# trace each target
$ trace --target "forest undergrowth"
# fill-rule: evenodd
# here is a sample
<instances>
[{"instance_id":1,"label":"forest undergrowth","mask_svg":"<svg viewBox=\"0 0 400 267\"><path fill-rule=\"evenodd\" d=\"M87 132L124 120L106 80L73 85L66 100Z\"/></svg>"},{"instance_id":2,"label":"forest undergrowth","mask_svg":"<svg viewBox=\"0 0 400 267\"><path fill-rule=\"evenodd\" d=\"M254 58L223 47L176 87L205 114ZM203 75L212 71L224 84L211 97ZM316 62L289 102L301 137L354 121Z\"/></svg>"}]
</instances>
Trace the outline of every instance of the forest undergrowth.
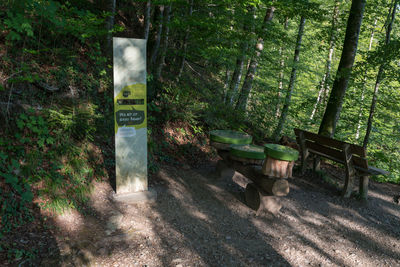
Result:
<instances>
[{"instance_id":1,"label":"forest undergrowth","mask_svg":"<svg viewBox=\"0 0 400 267\"><path fill-rule=\"evenodd\" d=\"M108 181L115 176L114 132L112 66L110 48L112 36L143 38L146 32L146 1L120 1L113 11L105 0L96 5L90 1L20 0L1 2L0 7L0 208L0 262L23 262L35 264L41 254L52 253L53 245L37 242L37 238L26 239L29 233L50 235L48 218L40 213L55 214L71 209L83 210L94 181ZM297 19L308 15L315 31L306 30L302 53L309 59L300 62L298 68L298 84L294 92L286 123L278 137L285 135L294 138L293 128L297 127L315 131L321 119L325 99L315 103L317 90L324 84L312 84L323 75L321 64L326 43L313 44L315 39L327 38L336 0L325 5L320 0L306 6L310 13L300 14L280 0L276 17L270 24L273 30L265 32L261 22L265 10L271 11L270 3L251 1L235 5L237 12L232 15L228 2L220 0L219 4L228 8L219 10L217 5L204 5L190 1L160 1L151 6L148 46L148 129L149 173L156 173L164 163L181 168L199 167L218 156L206 145L208 132L215 129L232 129L246 132L252 135L257 143L271 142L285 103L284 94L288 92L282 85L289 86L288 72L295 63L289 60L297 31ZM381 181L399 183L400 179L398 100L398 81L393 78L383 88L382 99L368 150L369 163L392 172L389 177L373 177ZM362 39L360 58L344 106L344 111L338 126L336 138L354 143L361 141L354 133L365 128L360 122L366 115L367 105L357 106L362 81L369 86L376 71L372 68L366 68L368 56L366 45L369 34ZM260 33L269 35L264 44L268 51L258 59L258 71L246 96L239 92L239 87L245 85L244 81L235 84L234 79L239 73L229 66L241 66L240 75L244 77L257 49L249 47L256 45ZM340 14L333 26L344 28L344 14ZM366 30L371 28L372 7L368 7ZM316 4L323 6L321 14L315 15ZM344 31L338 31L336 39L342 41ZM397 55L390 54L394 59L386 65L395 65ZM239 64L242 53L248 64ZM172 6L173 13L169 13L163 6ZM349 3L343 3L342 10L348 9ZM377 22L384 25L384 16ZM327 78L326 83L332 83L333 79ZM390 72L396 74L396 70L390 67ZM386 50L378 49L377 55ZM309 116L314 108L315 116ZM193 6L199 10L193 13Z\"/></svg>"}]
</instances>

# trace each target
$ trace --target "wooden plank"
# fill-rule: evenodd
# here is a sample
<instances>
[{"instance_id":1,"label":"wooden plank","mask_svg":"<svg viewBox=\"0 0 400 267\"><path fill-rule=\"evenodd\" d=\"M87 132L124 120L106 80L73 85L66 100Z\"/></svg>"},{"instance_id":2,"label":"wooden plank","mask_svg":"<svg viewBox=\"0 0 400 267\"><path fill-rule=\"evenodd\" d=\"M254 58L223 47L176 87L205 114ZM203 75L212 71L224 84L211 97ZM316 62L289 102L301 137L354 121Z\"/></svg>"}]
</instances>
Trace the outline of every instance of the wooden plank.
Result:
<instances>
[{"instance_id":1,"label":"wooden plank","mask_svg":"<svg viewBox=\"0 0 400 267\"><path fill-rule=\"evenodd\" d=\"M355 156L353 154L353 165L354 163L355 167L358 167L364 169L368 169L369 167L368 168L368 163L367 159L361 157Z\"/></svg>"},{"instance_id":2,"label":"wooden plank","mask_svg":"<svg viewBox=\"0 0 400 267\"><path fill-rule=\"evenodd\" d=\"M343 162L344 161L344 157L341 151L342 150L339 150L322 145L318 143L312 142L307 140L305 143L306 147L307 147L311 150L319 152L323 154L330 155L330 156L339 160Z\"/></svg>"},{"instance_id":3,"label":"wooden plank","mask_svg":"<svg viewBox=\"0 0 400 267\"><path fill-rule=\"evenodd\" d=\"M297 129L294 129L296 135L299 136L300 132L303 132L305 139L311 140L316 142L322 145L326 145L335 148L341 151L344 144L349 144L350 146L350 150L352 154L355 154L361 157L366 157L366 152L364 148L360 146L341 141L327 137L310 132L299 129L295 128Z\"/></svg>"},{"instance_id":4,"label":"wooden plank","mask_svg":"<svg viewBox=\"0 0 400 267\"><path fill-rule=\"evenodd\" d=\"M389 175L390 173L390 172L377 168L372 166L368 166L368 173L372 174L373 175Z\"/></svg>"},{"instance_id":5,"label":"wooden plank","mask_svg":"<svg viewBox=\"0 0 400 267\"><path fill-rule=\"evenodd\" d=\"M385 171L378 169L379 170L383 172L378 172L374 170L378 168L371 169L367 169L361 166L354 164L355 169L361 173L367 174L371 174L376 175L389 173ZM318 155L341 164L345 164L344 160L338 159L329 155L323 153L310 149L309 152L310 153ZM353 162L354 160L355 156L354 158L353 156ZM369 168L371 168L370 166Z\"/></svg>"},{"instance_id":6,"label":"wooden plank","mask_svg":"<svg viewBox=\"0 0 400 267\"><path fill-rule=\"evenodd\" d=\"M325 146L319 144L314 142L308 141L306 141L306 146L313 151L322 153L321 156L325 155L329 155L331 159L335 161L338 160L338 162L344 164L344 157L341 151ZM353 163L354 165L363 169L368 169L368 164L366 159L357 156L353 156Z\"/></svg>"}]
</instances>

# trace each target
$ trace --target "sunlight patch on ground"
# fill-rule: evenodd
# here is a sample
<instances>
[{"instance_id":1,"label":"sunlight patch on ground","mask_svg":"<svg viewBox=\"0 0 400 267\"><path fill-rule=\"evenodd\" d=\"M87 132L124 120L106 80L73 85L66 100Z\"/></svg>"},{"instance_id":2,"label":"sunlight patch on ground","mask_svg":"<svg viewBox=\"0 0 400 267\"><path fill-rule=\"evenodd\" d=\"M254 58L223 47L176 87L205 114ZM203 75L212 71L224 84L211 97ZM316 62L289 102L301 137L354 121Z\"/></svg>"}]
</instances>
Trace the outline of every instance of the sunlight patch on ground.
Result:
<instances>
[{"instance_id":1,"label":"sunlight patch on ground","mask_svg":"<svg viewBox=\"0 0 400 267\"><path fill-rule=\"evenodd\" d=\"M60 229L60 230L69 234L73 234L82 231L85 221L85 219L83 215L76 210L69 210L71 211L67 211L60 215L56 215L54 219L57 225Z\"/></svg>"}]
</instances>

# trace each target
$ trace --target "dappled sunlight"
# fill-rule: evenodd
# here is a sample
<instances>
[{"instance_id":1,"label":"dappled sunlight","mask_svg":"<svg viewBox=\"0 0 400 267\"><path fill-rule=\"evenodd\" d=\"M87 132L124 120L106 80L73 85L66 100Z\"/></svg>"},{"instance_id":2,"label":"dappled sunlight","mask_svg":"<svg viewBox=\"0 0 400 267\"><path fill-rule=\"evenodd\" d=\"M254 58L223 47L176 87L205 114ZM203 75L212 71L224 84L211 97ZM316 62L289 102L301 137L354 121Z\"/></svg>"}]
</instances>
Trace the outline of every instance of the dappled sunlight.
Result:
<instances>
[{"instance_id":1,"label":"dappled sunlight","mask_svg":"<svg viewBox=\"0 0 400 267\"><path fill-rule=\"evenodd\" d=\"M70 210L66 211L62 214L57 215L53 218L56 224L60 229L62 231L69 234L76 234L78 233L82 230L84 226L85 220L84 216L81 214L76 210Z\"/></svg>"}]
</instances>

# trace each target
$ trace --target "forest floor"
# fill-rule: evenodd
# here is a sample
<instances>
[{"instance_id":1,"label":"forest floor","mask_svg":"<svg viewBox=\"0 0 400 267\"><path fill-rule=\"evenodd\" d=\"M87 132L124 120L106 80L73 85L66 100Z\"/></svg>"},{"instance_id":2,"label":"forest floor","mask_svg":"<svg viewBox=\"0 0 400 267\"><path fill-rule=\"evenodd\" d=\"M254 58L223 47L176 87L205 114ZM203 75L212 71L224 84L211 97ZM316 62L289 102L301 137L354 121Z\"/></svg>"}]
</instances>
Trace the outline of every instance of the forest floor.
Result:
<instances>
[{"instance_id":1,"label":"forest floor","mask_svg":"<svg viewBox=\"0 0 400 267\"><path fill-rule=\"evenodd\" d=\"M150 187L157 191L158 195L156 202L130 205L121 204L113 201L114 191L107 181L97 182L90 201L85 209L80 212L76 211L48 218L54 226L50 231L58 249L57 253L41 259L41 265L82 266L300 266L400 266L400 206L394 202L393 196L400 194L400 185L371 182L368 202L362 202L355 198L343 199L335 188L309 172L305 175L289 178L290 192L288 196L282 198L283 207L277 215L262 213L258 215L244 204L244 190L232 182L218 177L215 172L215 162L210 162L197 168L192 168L187 165L179 166L163 166L156 174L149 177ZM330 165L322 165L335 177L340 177L342 170Z\"/></svg>"}]
</instances>

